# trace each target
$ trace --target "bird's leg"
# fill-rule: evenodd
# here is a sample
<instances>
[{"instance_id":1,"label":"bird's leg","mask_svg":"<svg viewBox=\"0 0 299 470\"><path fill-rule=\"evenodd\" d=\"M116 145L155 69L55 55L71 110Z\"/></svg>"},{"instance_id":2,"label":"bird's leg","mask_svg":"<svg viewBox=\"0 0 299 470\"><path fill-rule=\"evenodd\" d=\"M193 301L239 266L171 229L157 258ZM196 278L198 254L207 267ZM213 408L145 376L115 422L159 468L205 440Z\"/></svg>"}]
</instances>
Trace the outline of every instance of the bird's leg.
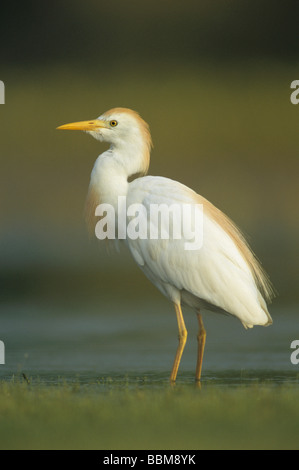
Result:
<instances>
[{"instance_id":1,"label":"bird's leg","mask_svg":"<svg viewBox=\"0 0 299 470\"><path fill-rule=\"evenodd\" d=\"M184 319L182 313L180 304L175 304L175 309L177 318L179 334L179 343L176 354L171 374L170 379L171 382L175 382L180 362L185 345L187 338L187 331L185 326Z\"/></svg>"},{"instance_id":2,"label":"bird's leg","mask_svg":"<svg viewBox=\"0 0 299 470\"><path fill-rule=\"evenodd\" d=\"M197 316L199 325L198 335L197 333L198 349L197 361L195 379L198 383L200 381L201 375L202 366L204 351L206 339L206 330L205 330L201 314L197 312Z\"/></svg>"}]
</instances>

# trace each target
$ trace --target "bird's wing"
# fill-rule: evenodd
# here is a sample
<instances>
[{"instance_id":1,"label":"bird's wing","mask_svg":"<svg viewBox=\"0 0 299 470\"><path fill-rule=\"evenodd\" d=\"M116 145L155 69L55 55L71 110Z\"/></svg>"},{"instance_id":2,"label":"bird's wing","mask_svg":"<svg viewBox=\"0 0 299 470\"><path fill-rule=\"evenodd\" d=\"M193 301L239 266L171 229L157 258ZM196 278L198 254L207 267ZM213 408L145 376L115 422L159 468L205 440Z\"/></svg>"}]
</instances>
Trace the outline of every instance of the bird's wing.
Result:
<instances>
[{"instance_id":1,"label":"bird's wing","mask_svg":"<svg viewBox=\"0 0 299 470\"><path fill-rule=\"evenodd\" d=\"M203 205L202 219L196 222L202 224L202 246L195 250L187 250L185 245L191 241L182 233L180 239L168 238L170 239L152 239L149 235L143 239L139 238L133 239L128 237L127 243L135 260L152 282L166 295L174 301L184 292L188 293L194 298L202 299L206 303L219 308L238 317L244 325L251 326L255 324L266 324L271 321L257 276L263 276L259 271L256 273L252 263L255 258L238 231L233 225L228 227L228 219L210 203L187 187L175 181L166 178L146 176L135 180L130 184L127 199L127 206L134 204L142 204L146 210L148 226L150 210L153 205L175 205L174 214L186 205L195 206L195 204ZM190 213L189 219L184 219L194 230L194 213ZM128 222L133 219L129 217Z\"/></svg>"}]
</instances>

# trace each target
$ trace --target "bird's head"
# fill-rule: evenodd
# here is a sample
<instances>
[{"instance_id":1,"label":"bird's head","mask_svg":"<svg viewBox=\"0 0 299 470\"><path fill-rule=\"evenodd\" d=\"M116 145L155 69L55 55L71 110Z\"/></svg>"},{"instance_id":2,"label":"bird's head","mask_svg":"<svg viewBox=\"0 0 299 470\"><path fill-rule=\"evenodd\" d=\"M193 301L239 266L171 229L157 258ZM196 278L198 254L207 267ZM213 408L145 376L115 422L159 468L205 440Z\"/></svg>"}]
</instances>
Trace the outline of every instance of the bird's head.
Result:
<instances>
[{"instance_id":1,"label":"bird's head","mask_svg":"<svg viewBox=\"0 0 299 470\"><path fill-rule=\"evenodd\" d=\"M126 108L113 108L95 119L71 123L60 126L56 129L69 130L81 130L88 133L98 140L110 143L113 151L111 155L121 160L122 164L126 169L129 175L134 174L139 174L143 175L147 172L149 165L152 142L148 124L142 119L138 113Z\"/></svg>"},{"instance_id":2,"label":"bird's head","mask_svg":"<svg viewBox=\"0 0 299 470\"><path fill-rule=\"evenodd\" d=\"M66 130L81 130L88 133L98 140L111 143L112 145L117 147L123 144L127 145L134 142L141 141L148 147L151 148L151 138L148 125L139 115L138 113L126 108L115 108L106 112L97 118L92 120L69 123L58 127L57 129Z\"/></svg>"}]
</instances>

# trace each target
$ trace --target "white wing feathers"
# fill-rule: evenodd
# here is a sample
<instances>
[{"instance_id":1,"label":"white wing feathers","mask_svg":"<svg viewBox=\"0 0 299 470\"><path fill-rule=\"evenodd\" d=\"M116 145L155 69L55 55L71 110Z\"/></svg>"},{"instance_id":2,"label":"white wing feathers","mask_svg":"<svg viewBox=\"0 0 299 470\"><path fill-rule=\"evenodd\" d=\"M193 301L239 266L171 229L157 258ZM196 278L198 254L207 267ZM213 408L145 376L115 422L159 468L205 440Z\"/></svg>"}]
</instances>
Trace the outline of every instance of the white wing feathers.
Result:
<instances>
[{"instance_id":1,"label":"white wing feathers","mask_svg":"<svg viewBox=\"0 0 299 470\"><path fill-rule=\"evenodd\" d=\"M150 280L169 298L175 302L182 302L194 308L198 309L202 306L226 312L238 317L246 328L255 325L266 325L272 322L263 296L271 298L271 288L262 273L252 253L244 241L236 243L231 234L226 228L228 219L210 203L187 187L175 181L166 178L149 176L137 179L130 183L127 198L127 205L139 203L145 207L149 218L151 204L179 205L188 204L203 204L202 234L203 238L203 243L200 249L189 251L185 249L186 239L152 239L148 237L144 239L126 239L134 259ZM221 215L218 219L214 217L213 211Z\"/></svg>"}]
</instances>

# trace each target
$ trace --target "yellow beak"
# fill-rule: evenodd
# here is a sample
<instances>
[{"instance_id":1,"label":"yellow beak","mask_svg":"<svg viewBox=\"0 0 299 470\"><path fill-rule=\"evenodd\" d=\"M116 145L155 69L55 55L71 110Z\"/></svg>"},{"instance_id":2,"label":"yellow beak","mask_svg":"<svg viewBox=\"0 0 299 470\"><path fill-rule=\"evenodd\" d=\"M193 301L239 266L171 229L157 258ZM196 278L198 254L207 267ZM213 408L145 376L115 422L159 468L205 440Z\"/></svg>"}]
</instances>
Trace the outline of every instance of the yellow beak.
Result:
<instances>
[{"instance_id":1,"label":"yellow beak","mask_svg":"<svg viewBox=\"0 0 299 470\"><path fill-rule=\"evenodd\" d=\"M100 128L104 128L108 126L106 124L104 121L97 119L93 120L76 122L75 122L67 124L57 127L57 129L64 130L75 130L90 131L94 131Z\"/></svg>"}]
</instances>

